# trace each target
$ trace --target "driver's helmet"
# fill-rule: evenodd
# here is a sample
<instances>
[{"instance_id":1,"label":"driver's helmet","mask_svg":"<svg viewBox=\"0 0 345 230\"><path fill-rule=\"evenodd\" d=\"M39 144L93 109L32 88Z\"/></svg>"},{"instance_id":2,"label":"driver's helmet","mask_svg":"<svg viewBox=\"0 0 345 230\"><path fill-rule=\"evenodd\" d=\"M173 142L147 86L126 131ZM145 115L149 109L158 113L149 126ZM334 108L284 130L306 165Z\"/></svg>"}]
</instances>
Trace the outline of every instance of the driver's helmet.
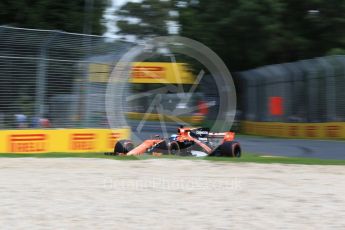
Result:
<instances>
[{"instance_id":1,"label":"driver's helmet","mask_svg":"<svg viewBox=\"0 0 345 230\"><path fill-rule=\"evenodd\" d=\"M176 141L176 140L178 136L177 134L172 134L169 139L172 141Z\"/></svg>"}]
</instances>

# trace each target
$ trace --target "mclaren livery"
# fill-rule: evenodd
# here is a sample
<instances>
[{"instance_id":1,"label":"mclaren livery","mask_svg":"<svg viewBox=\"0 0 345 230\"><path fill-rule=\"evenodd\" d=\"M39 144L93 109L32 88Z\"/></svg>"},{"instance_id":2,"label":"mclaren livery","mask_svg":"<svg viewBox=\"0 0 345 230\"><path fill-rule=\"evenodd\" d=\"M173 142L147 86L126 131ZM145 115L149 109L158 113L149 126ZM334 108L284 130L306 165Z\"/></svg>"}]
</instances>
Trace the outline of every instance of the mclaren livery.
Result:
<instances>
[{"instance_id":1,"label":"mclaren livery","mask_svg":"<svg viewBox=\"0 0 345 230\"><path fill-rule=\"evenodd\" d=\"M217 133L211 132L206 128L185 128L181 126L174 135L167 139L161 138L157 135L154 138L146 140L136 147L134 145L130 140L121 140L116 143L114 148L114 152L105 154L115 155L138 156L148 154L157 156L161 155L192 156L200 157L204 156L227 157L241 157L241 147L239 143L235 141L235 133L231 132L223 132Z\"/></svg>"}]
</instances>

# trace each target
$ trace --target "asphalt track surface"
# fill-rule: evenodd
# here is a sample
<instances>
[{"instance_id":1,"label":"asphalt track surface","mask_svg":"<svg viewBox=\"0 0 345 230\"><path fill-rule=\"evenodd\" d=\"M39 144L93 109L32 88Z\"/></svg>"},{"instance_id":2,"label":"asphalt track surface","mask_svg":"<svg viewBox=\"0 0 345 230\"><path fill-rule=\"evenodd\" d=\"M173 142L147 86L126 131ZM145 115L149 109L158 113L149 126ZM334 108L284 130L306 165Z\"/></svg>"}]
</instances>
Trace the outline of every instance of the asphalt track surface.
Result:
<instances>
[{"instance_id":1,"label":"asphalt track surface","mask_svg":"<svg viewBox=\"0 0 345 230\"><path fill-rule=\"evenodd\" d=\"M263 155L298 157L318 158L325 159L345 159L345 141L319 140L291 139L272 138L264 137L246 136L238 135L236 138L241 144L243 151ZM137 127L138 123L131 122L132 132L136 137L134 141L139 142L141 140L149 138L155 135L159 135L164 136L159 123L155 122L146 122L139 133ZM167 134L170 135L176 133L178 125L174 124L167 124L166 126Z\"/></svg>"}]
</instances>

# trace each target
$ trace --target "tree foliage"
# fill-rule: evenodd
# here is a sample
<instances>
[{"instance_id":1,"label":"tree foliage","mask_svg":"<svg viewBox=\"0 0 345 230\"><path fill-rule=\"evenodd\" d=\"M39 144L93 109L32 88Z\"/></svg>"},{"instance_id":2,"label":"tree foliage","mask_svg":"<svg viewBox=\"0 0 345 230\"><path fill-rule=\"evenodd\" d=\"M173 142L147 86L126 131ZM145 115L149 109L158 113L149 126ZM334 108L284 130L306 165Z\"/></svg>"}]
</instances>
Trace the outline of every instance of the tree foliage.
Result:
<instances>
[{"instance_id":1,"label":"tree foliage","mask_svg":"<svg viewBox=\"0 0 345 230\"><path fill-rule=\"evenodd\" d=\"M172 0L168 1L150 0L145 0L141 3L127 3L117 13L126 19L118 22L121 34L132 34L141 37L152 35L167 35L166 21L170 20L169 11L177 10L179 14L178 20L180 27L180 34L199 41L210 47L224 60L231 70L241 70L268 64L286 62L343 52L345 45L345 0L330 0L326 1L318 0L221 0ZM127 20L131 17L139 18L139 23L131 23Z\"/></svg>"},{"instance_id":2,"label":"tree foliage","mask_svg":"<svg viewBox=\"0 0 345 230\"><path fill-rule=\"evenodd\" d=\"M209 0L188 0L184 1L188 7L181 8L180 15L181 35L193 38L202 42L210 47L219 54L232 70L238 70L250 68L262 65L285 62L325 55L333 51L337 48L345 48L345 0L337 0L324 1L318 0L235 0L219 0L215 1Z\"/></svg>"},{"instance_id":3,"label":"tree foliage","mask_svg":"<svg viewBox=\"0 0 345 230\"><path fill-rule=\"evenodd\" d=\"M144 38L150 36L160 35L163 36L168 34L168 27L167 22L175 17L169 15L173 5L171 1L151 0L144 0L138 3L133 2L129 2L121 7L116 13L117 16L120 16L120 20L118 20L117 25L120 30L119 33L120 34L128 35L126 34L134 35L139 38Z\"/></svg>"},{"instance_id":4,"label":"tree foliage","mask_svg":"<svg viewBox=\"0 0 345 230\"><path fill-rule=\"evenodd\" d=\"M92 34L100 34L105 31L101 22L103 17L104 10L107 4L107 0L94 0L91 15L85 15L85 0L9 0L0 0L0 25L6 25L29 28L49 29L60 30L71 32L82 33L84 26L84 19L91 20Z\"/></svg>"}]
</instances>

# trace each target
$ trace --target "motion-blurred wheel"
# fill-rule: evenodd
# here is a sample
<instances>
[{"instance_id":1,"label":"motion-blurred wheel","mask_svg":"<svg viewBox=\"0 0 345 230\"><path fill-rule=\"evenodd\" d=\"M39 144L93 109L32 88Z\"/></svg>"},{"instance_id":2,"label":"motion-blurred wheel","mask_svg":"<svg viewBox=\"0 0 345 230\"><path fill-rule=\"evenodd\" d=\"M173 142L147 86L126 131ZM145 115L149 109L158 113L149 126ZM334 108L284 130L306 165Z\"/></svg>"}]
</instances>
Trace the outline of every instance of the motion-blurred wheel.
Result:
<instances>
[{"instance_id":1,"label":"motion-blurred wheel","mask_svg":"<svg viewBox=\"0 0 345 230\"><path fill-rule=\"evenodd\" d=\"M241 157L241 148L239 143L235 141L230 141L228 142L224 142L220 147L221 155L227 157L237 157L237 158Z\"/></svg>"},{"instance_id":2,"label":"motion-blurred wheel","mask_svg":"<svg viewBox=\"0 0 345 230\"><path fill-rule=\"evenodd\" d=\"M239 143L235 141L228 141L226 142L225 142L216 148L209 156L224 157L235 157L240 158L241 156L241 148Z\"/></svg>"},{"instance_id":3,"label":"motion-blurred wheel","mask_svg":"<svg viewBox=\"0 0 345 230\"><path fill-rule=\"evenodd\" d=\"M124 155L126 154L133 149L134 149L134 147L133 143L129 140L122 140L118 141L115 145L114 150L114 155Z\"/></svg>"},{"instance_id":4,"label":"motion-blurred wheel","mask_svg":"<svg viewBox=\"0 0 345 230\"><path fill-rule=\"evenodd\" d=\"M179 144L176 142L174 141L170 143L169 148L169 154L171 155L180 156L182 152L181 151Z\"/></svg>"}]
</instances>

